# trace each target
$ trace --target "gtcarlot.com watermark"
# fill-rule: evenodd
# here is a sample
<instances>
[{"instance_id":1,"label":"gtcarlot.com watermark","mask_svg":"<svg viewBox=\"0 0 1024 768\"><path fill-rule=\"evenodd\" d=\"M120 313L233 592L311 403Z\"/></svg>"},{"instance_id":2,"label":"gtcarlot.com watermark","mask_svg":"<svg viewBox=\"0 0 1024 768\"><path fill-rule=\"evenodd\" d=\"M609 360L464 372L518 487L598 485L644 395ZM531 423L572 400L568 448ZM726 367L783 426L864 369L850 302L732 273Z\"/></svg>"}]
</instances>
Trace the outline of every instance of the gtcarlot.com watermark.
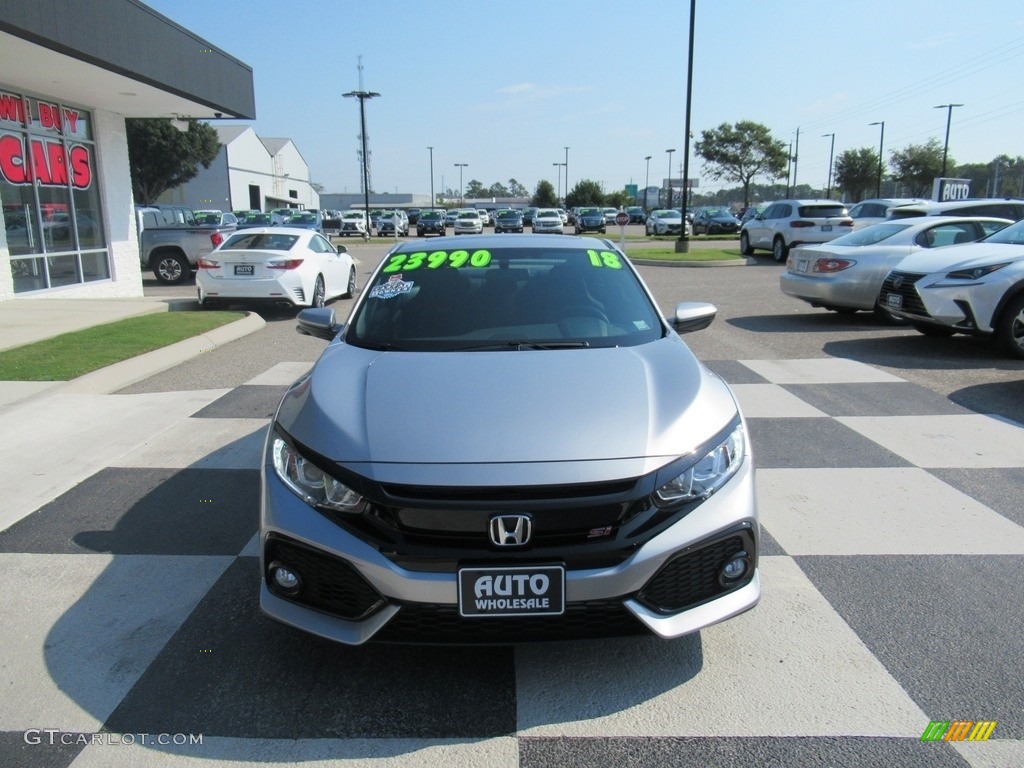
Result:
<instances>
[{"instance_id":1,"label":"gtcarlot.com watermark","mask_svg":"<svg viewBox=\"0 0 1024 768\"><path fill-rule=\"evenodd\" d=\"M201 745L203 741L203 734L131 733L111 733L107 732L91 733L67 732L56 729L27 729L23 734L24 742L29 745L108 745L171 746Z\"/></svg>"}]
</instances>

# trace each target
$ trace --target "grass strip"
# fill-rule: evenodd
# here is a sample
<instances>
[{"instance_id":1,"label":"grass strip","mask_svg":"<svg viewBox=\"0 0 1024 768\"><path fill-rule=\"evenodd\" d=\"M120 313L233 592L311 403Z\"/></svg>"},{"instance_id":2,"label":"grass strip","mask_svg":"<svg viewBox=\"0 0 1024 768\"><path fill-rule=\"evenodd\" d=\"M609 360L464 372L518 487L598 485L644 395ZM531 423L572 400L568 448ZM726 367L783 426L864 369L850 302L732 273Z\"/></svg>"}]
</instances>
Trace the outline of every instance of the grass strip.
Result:
<instances>
[{"instance_id":1,"label":"grass strip","mask_svg":"<svg viewBox=\"0 0 1024 768\"><path fill-rule=\"evenodd\" d=\"M637 248L631 249L627 248L626 253L631 260L645 260L683 262L706 261L719 261L738 260L742 257L738 249L700 249L692 250L687 253L675 253L674 246L670 248Z\"/></svg>"},{"instance_id":2,"label":"grass strip","mask_svg":"<svg viewBox=\"0 0 1024 768\"><path fill-rule=\"evenodd\" d=\"M161 312L126 319L73 332L0 352L0 381L66 381L107 366L198 335L244 317L242 312Z\"/></svg>"}]
</instances>

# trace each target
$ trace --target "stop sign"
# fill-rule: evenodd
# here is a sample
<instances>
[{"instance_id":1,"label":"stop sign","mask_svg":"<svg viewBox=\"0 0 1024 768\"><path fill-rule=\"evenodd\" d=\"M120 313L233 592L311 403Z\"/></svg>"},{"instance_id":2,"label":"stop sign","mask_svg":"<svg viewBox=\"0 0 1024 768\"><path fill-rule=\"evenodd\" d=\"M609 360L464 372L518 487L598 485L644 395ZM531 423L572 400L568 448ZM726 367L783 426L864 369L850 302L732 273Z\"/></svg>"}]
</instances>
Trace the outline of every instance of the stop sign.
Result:
<instances>
[{"instance_id":1,"label":"stop sign","mask_svg":"<svg viewBox=\"0 0 1024 768\"><path fill-rule=\"evenodd\" d=\"M629 222L629 214L623 211L618 211L615 217L615 223L620 226L626 226Z\"/></svg>"}]
</instances>

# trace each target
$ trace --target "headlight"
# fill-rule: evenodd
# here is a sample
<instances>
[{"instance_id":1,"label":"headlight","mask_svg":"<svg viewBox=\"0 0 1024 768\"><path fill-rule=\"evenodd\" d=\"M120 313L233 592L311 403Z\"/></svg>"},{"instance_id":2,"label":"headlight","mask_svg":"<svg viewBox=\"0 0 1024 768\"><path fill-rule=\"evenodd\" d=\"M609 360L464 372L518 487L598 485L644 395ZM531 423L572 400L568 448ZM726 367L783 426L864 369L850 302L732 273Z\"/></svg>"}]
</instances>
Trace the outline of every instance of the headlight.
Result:
<instances>
[{"instance_id":1,"label":"headlight","mask_svg":"<svg viewBox=\"0 0 1024 768\"><path fill-rule=\"evenodd\" d=\"M953 271L947 274L945 278L952 279L976 280L1002 268L1007 266L1008 262Z\"/></svg>"},{"instance_id":2,"label":"headlight","mask_svg":"<svg viewBox=\"0 0 1024 768\"><path fill-rule=\"evenodd\" d=\"M660 506L666 506L708 498L736 472L742 462L745 448L745 432L742 422L721 443L679 475L655 491L655 501Z\"/></svg>"},{"instance_id":3,"label":"headlight","mask_svg":"<svg viewBox=\"0 0 1024 768\"><path fill-rule=\"evenodd\" d=\"M322 470L300 454L283 439L275 436L272 446L272 458L276 474L292 491L310 505L345 512L361 512L364 502L363 497Z\"/></svg>"}]
</instances>

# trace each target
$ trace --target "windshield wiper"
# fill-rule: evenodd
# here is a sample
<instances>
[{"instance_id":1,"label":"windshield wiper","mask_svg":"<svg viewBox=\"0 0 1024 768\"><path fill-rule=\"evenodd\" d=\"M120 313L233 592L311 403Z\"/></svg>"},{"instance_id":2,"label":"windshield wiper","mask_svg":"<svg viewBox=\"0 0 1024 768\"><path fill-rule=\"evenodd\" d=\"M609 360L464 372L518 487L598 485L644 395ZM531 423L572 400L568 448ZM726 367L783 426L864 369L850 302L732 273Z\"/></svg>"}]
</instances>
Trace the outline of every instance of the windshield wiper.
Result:
<instances>
[{"instance_id":1,"label":"windshield wiper","mask_svg":"<svg viewBox=\"0 0 1024 768\"><path fill-rule=\"evenodd\" d=\"M525 349L530 350L551 350L566 349L587 348L591 345L586 341L560 341L536 342L525 340L510 340L506 341L496 342L487 344L452 348L447 351L478 351L499 350L520 351Z\"/></svg>"}]
</instances>

